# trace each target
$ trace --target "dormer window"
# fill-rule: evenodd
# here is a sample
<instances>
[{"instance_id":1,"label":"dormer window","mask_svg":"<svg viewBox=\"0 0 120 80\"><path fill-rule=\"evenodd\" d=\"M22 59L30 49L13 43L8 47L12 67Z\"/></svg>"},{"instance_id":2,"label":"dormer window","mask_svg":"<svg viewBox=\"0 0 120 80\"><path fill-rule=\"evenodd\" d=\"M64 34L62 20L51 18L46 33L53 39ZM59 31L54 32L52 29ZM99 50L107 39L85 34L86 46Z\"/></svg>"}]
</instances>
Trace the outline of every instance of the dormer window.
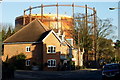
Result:
<instances>
[{"instance_id":1,"label":"dormer window","mask_svg":"<svg viewBox=\"0 0 120 80\"><path fill-rule=\"evenodd\" d=\"M51 45L49 46L48 47L48 53L56 53L56 46Z\"/></svg>"}]
</instances>

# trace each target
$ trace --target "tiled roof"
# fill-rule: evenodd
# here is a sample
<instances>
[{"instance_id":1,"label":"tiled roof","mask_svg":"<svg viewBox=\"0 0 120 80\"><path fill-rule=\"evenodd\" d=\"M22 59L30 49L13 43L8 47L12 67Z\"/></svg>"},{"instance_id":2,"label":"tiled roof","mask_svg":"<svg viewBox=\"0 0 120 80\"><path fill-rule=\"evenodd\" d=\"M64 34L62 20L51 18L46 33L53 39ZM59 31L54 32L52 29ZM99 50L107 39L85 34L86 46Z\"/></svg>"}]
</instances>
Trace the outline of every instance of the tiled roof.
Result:
<instances>
[{"instance_id":1,"label":"tiled roof","mask_svg":"<svg viewBox=\"0 0 120 80\"><path fill-rule=\"evenodd\" d=\"M51 30L44 32L40 37L38 41L42 41L50 32Z\"/></svg>"},{"instance_id":2,"label":"tiled roof","mask_svg":"<svg viewBox=\"0 0 120 80\"><path fill-rule=\"evenodd\" d=\"M32 22L25 26L17 32L5 40L4 43L8 43L21 42L36 42L42 39L41 34L42 36L44 32L45 35L48 31L49 32L50 29L42 24L43 23L39 21L41 20L36 19L32 21Z\"/></svg>"}]
</instances>

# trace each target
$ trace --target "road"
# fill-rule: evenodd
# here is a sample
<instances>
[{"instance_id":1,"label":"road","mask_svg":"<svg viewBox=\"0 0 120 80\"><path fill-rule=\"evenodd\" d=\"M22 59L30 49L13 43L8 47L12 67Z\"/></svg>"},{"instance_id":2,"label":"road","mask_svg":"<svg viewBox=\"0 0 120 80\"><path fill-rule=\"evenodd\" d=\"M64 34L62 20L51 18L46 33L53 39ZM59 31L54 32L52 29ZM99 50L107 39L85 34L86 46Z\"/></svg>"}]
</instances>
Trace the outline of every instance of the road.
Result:
<instances>
[{"instance_id":1,"label":"road","mask_svg":"<svg viewBox=\"0 0 120 80\"><path fill-rule=\"evenodd\" d=\"M99 70L78 70L76 71L16 71L15 74L15 80L101 80L101 71Z\"/></svg>"}]
</instances>

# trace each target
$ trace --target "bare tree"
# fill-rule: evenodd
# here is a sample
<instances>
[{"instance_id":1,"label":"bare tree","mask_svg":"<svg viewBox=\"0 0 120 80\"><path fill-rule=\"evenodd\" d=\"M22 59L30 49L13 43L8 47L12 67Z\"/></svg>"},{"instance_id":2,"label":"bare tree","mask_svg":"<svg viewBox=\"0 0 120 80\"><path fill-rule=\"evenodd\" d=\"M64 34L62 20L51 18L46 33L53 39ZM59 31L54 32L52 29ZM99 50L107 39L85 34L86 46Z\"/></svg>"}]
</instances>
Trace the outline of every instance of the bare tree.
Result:
<instances>
[{"instance_id":1,"label":"bare tree","mask_svg":"<svg viewBox=\"0 0 120 80\"><path fill-rule=\"evenodd\" d=\"M97 24L96 35L94 35L93 34L93 24L88 23L87 28L85 26L85 19L84 14L76 14L75 16L75 20L76 20L74 24L75 25L74 28L74 32L73 37L74 35L74 40L76 41L76 45L78 45L80 47L85 49L85 56L86 54L85 58L87 62L88 60L88 51L92 51L93 47L93 38L96 36L96 45L97 59L99 59L102 54L107 55L107 54L111 54L114 52L110 49L114 49L111 46L112 40L108 40L107 38L112 38L114 37L115 39L116 35L113 35L114 31L116 28L113 24L112 26L112 19L99 19L97 16ZM101 51L105 51L102 49L106 49L107 45L108 46L107 51L106 50L103 54ZM88 20L93 20L90 18L88 18ZM100 45L101 44L103 45Z\"/></svg>"}]
</instances>

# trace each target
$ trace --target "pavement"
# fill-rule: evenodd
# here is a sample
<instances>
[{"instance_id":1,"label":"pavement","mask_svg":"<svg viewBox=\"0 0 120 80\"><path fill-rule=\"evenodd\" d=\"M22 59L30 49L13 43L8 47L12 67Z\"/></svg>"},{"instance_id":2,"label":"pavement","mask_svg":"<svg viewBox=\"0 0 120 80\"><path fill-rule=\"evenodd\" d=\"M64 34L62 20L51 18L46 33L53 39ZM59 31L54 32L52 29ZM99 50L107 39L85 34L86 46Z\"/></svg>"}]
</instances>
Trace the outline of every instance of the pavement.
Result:
<instances>
[{"instance_id":1,"label":"pavement","mask_svg":"<svg viewBox=\"0 0 120 80\"><path fill-rule=\"evenodd\" d=\"M102 69L90 69L86 68L88 69L79 69L82 70L89 70L94 71L97 70L95 71L99 70L100 71Z\"/></svg>"}]
</instances>

